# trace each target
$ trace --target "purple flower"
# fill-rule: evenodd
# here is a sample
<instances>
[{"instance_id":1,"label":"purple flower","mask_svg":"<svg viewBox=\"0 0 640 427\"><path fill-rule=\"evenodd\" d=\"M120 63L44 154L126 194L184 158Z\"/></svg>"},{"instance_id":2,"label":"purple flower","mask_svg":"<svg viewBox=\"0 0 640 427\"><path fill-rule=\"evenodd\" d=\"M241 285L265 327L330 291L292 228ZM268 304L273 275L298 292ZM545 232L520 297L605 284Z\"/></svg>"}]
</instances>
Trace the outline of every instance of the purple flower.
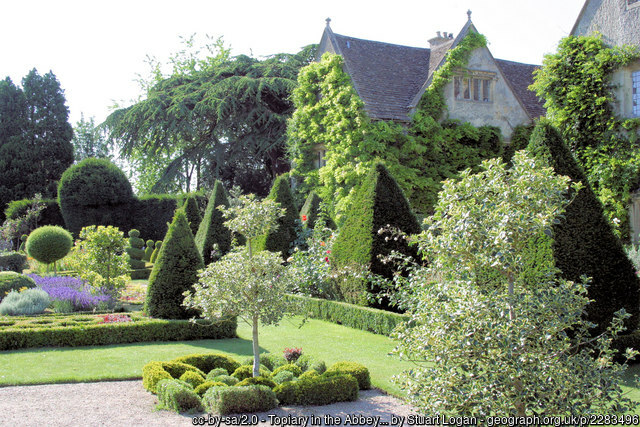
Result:
<instances>
[{"instance_id":1,"label":"purple flower","mask_svg":"<svg viewBox=\"0 0 640 427\"><path fill-rule=\"evenodd\" d=\"M43 277L33 274L27 275L34 280L37 286L49 294L52 300L66 301L70 301L73 305L75 311L91 310L99 305L99 303L109 301L110 297L104 294L99 294L95 295L91 293L91 287L85 282L79 278L64 276L55 276Z\"/></svg>"}]
</instances>

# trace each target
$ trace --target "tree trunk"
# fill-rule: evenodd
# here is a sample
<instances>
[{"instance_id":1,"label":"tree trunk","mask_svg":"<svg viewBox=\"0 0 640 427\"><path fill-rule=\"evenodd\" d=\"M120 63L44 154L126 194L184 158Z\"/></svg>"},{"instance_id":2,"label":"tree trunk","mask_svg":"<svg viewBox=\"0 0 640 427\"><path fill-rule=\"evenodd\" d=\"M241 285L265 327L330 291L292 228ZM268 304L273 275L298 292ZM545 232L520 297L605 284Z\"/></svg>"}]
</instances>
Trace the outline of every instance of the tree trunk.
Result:
<instances>
[{"instance_id":1,"label":"tree trunk","mask_svg":"<svg viewBox=\"0 0 640 427\"><path fill-rule=\"evenodd\" d=\"M256 377L260 375L259 372L260 363L259 354L258 326L258 316L254 314L253 319L252 330L252 340L254 360L253 363L253 377Z\"/></svg>"}]
</instances>

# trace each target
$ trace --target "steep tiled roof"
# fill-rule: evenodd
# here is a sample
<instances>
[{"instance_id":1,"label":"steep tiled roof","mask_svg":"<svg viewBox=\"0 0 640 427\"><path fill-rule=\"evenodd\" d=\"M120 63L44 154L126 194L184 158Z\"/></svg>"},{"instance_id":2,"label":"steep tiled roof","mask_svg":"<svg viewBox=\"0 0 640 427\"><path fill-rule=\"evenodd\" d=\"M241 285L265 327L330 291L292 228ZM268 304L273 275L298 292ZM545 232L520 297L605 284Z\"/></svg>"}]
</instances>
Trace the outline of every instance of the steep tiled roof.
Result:
<instances>
[{"instance_id":1,"label":"steep tiled roof","mask_svg":"<svg viewBox=\"0 0 640 427\"><path fill-rule=\"evenodd\" d=\"M360 39L341 35L332 34L344 59L347 70L359 95L365 103L365 109L369 116L374 119L407 121L408 117L408 106L413 97L428 77L430 50L425 48L418 48Z\"/></svg>"},{"instance_id":2,"label":"steep tiled roof","mask_svg":"<svg viewBox=\"0 0 640 427\"><path fill-rule=\"evenodd\" d=\"M521 102L529 116L534 119L545 115L545 110L542 103L533 91L527 89L533 82L533 71L541 67L534 65L526 64L505 60L497 59L495 60L512 89Z\"/></svg>"}]
</instances>

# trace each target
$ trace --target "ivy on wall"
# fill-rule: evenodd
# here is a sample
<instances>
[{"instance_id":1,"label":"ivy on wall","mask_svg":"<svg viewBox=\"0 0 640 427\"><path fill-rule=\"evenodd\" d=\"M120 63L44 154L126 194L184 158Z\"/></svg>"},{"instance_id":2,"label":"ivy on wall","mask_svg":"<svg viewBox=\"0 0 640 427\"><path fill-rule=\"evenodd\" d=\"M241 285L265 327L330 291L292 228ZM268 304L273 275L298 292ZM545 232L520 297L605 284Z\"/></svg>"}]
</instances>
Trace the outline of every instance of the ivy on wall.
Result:
<instances>
[{"instance_id":1,"label":"ivy on wall","mask_svg":"<svg viewBox=\"0 0 640 427\"><path fill-rule=\"evenodd\" d=\"M614 112L615 98L612 89L611 77L616 70L639 58L639 52L632 46L608 47L600 36L570 36L560 41L557 53L545 56L542 68L537 71L532 89L545 100L547 116L560 131L572 150L577 160L584 169L593 188L604 207L606 216L618 236L626 240L629 236L628 209L630 191L635 190L640 182L640 148L638 144L638 131L640 120L618 118Z\"/></svg>"},{"instance_id":2,"label":"ivy on wall","mask_svg":"<svg viewBox=\"0 0 640 427\"><path fill-rule=\"evenodd\" d=\"M446 62L434 74L431 84L424 93L409 126L387 121L370 121L364 109L364 104L354 88L348 74L344 72L343 58L326 52L320 62L310 64L301 70L298 77L298 86L292 94L296 109L288 127L288 140L289 154L293 164L291 174L301 182L298 191L305 194L314 189L324 200L333 201L333 213L338 219L350 203L356 186L373 163L383 161L409 199L413 208L420 214L431 214L442 180L455 176L458 171L478 165L483 159L500 155L502 148L500 130L493 127L476 128L467 123L440 120L446 109L444 88L457 70L464 68L472 51L486 45L485 37L476 33L469 33L455 48L449 51ZM320 145L324 146L326 166L316 170L317 153L313 150Z\"/></svg>"}]
</instances>

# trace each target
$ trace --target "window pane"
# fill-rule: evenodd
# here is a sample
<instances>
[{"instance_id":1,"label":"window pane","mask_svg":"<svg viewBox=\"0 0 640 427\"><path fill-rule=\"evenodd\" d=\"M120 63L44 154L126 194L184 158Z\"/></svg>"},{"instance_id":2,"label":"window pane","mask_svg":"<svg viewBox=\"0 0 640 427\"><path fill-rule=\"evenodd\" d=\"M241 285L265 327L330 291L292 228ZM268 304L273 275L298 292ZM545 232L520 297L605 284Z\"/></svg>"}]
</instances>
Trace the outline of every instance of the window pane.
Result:
<instances>
[{"instance_id":1,"label":"window pane","mask_svg":"<svg viewBox=\"0 0 640 427\"><path fill-rule=\"evenodd\" d=\"M482 83L482 98L483 102L489 102L490 98L489 90L490 86L490 81L488 80L483 80Z\"/></svg>"},{"instance_id":2,"label":"window pane","mask_svg":"<svg viewBox=\"0 0 640 427\"><path fill-rule=\"evenodd\" d=\"M476 101L480 100L480 85L481 80L479 79L473 79L473 99Z\"/></svg>"},{"instance_id":3,"label":"window pane","mask_svg":"<svg viewBox=\"0 0 640 427\"><path fill-rule=\"evenodd\" d=\"M466 99L470 99L470 90L469 86L470 82L470 79L466 78L464 79L463 80L463 98Z\"/></svg>"},{"instance_id":4,"label":"window pane","mask_svg":"<svg viewBox=\"0 0 640 427\"><path fill-rule=\"evenodd\" d=\"M640 71L636 71L632 73L632 104L633 102L632 111L632 115L635 117L640 117Z\"/></svg>"},{"instance_id":5,"label":"window pane","mask_svg":"<svg viewBox=\"0 0 640 427\"><path fill-rule=\"evenodd\" d=\"M460 99L460 79L459 77L455 77L454 80L454 98L456 99Z\"/></svg>"}]
</instances>

